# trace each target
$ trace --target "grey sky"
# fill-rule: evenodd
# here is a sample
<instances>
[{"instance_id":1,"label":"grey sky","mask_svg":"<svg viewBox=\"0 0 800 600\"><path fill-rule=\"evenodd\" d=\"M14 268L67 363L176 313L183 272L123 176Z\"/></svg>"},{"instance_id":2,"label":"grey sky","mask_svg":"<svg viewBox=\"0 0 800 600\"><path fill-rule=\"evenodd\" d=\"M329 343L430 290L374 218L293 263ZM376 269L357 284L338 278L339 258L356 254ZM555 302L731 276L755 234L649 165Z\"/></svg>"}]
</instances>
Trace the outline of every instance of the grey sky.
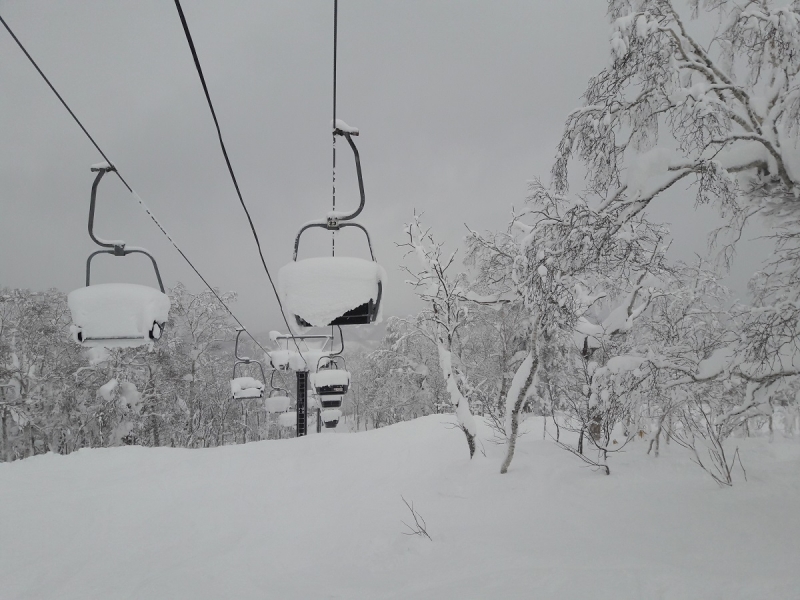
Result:
<instances>
[{"instance_id":1,"label":"grey sky","mask_svg":"<svg viewBox=\"0 0 800 600\"><path fill-rule=\"evenodd\" d=\"M384 314L407 314L419 308L400 271L402 226L416 208L438 236L453 248L464 235L463 222L481 230L505 227L511 206L524 200L527 179L547 177L566 112L578 105L587 79L606 63L608 31L604 0L537 1L341 0L339 10L339 117L362 130L359 144L368 201L361 221L372 231L376 256L390 274ZM213 285L241 293L234 310L253 332L279 327L277 305L259 262L252 237L230 181L172 0L50 2L42 0L0 1L0 11L115 164ZM273 275L290 258L294 236L302 222L323 216L330 207L332 0L289 2L184 0L183 4L242 190L255 222ZM6 34L0 33L0 286L72 289L83 284L85 257L93 248L86 231L91 164L102 160ZM146 247L157 256L167 286L182 281L196 291L203 285L116 180L108 176L101 186L97 222L98 234ZM154 284L154 277L139 258L98 258L95 281L131 281ZM704 248L710 212L676 222L680 258ZM358 197L351 154L342 141L338 146L338 207L354 206ZM356 233L337 233L337 250L366 257L366 246ZM318 232L303 237L302 256L329 251L329 234ZM674 221L680 213L673 205L659 207L658 217ZM757 263L751 256L741 271L751 273Z\"/></svg>"}]
</instances>

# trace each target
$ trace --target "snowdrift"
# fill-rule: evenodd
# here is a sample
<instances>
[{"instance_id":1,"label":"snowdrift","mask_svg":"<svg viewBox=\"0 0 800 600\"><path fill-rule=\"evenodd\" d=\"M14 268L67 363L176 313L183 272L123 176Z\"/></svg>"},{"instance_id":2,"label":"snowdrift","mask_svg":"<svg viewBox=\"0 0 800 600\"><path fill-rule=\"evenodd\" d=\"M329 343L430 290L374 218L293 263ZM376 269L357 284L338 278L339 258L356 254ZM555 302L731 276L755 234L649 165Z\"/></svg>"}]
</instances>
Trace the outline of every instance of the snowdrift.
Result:
<instances>
[{"instance_id":1,"label":"snowdrift","mask_svg":"<svg viewBox=\"0 0 800 600\"><path fill-rule=\"evenodd\" d=\"M541 420L528 420L509 474L497 474L504 448L490 442L491 432L481 425L477 456L470 462L463 436L449 415L435 415L365 433L335 433L201 450L130 447L83 450L68 456L50 454L0 465L0 532L0 597L12 599L216 599L220 598L475 599L587 598L614 599L796 598L800 583L800 512L796 511L800 481L800 444L792 440L739 439L750 482L739 478L733 489L719 489L678 447L662 445L662 456L653 460L639 440L613 459L610 477L593 472L541 436ZM424 518L432 541L405 533L414 522L401 496Z\"/></svg>"}]
</instances>

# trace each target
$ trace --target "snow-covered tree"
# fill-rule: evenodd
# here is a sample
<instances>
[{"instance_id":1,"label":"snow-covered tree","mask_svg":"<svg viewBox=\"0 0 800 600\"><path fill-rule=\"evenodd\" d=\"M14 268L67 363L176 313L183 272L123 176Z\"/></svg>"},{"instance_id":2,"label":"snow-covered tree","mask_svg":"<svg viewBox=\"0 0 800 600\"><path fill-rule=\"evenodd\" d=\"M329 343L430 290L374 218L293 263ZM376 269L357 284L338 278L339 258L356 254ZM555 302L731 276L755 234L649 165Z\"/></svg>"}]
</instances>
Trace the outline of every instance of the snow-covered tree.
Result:
<instances>
[{"instance_id":1,"label":"snow-covered tree","mask_svg":"<svg viewBox=\"0 0 800 600\"><path fill-rule=\"evenodd\" d=\"M558 338L565 335L571 340L577 326L591 329L584 315L589 307L602 297L616 298L630 289L635 279L660 270L665 249L662 243L665 232L639 216L617 229L609 218L595 210L582 198L571 199L551 192L538 182L534 182L523 210L513 216L506 232L482 235L473 230L469 238L469 262L478 269L476 285L484 294L472 294L473 301L487 304L505 302L517 303L526 314L524 322L526 356L516 371L510 385L505 403L505 431L508 438L508 453L500 472L505 473L513 459L521 411L530 398L535 396L542 364L549 349L558 346ZM614 327L625 327L635 316L626 313ZM641 289L635 287L629 293L635 302ZM602 244L595 243L598 237L607 240Z\"/></svg>"},{"instance_id":2,"label":"snow-covered tree","mask_svg":"<svg viewBox=\"0 0 800 600\"><path fill-rule=\"evenodd\" d=\"M186 360L186 372L181 379L185 382L185 389L178 393L177 402L186 408L186 444L192 447L203 432L198 419L202 407L198 402L198 390L202 387L201 375L203 366L210 360L211 352L219 347L219 344L230 339L234 329L230 316L214 294L209 289L196 294L191 292L180 283L170 291L171 302L169 343L177 353ZM218 293L225 305L235 300L236 294L232 292Z\"/></svg>"},{"instance_id":3,"label":"snow-covered tree","mask_svg":"<svg viewBox=\"0 0 800 600\"><path fill-rule=\"evenodd\" d=\"M800 126L800 2L712 0L609 0L609 13L613 27L610 64L590 80L585 96L585 105L569 114L552 174L557 193L567 193L571 160L577 156L588 169L588 194L596 211L610 221L610 228L594 242L601 246L673 187L688 184L695 186L698 203L715 203L726 223L712 237L727 263L747 221L758 214L774 227L775 252L768 267L753 278L754 304L743 324L744 337L730 347L730 365L745 379L762 384L800 372L800 354L796 332L800 323L800 253L800 153L798 149Z\"/></svg>"},{"instance_id":4,"label":"snow-covered tree","mask_svg":"<svg viewBox=\"0 0 800 600\"><path fill-rule=\"evenodd\" d=\"M409 282L426 306L417 322L419 331L437 348L440 368L444 378L451 403L454 407L459 426L465 435L471 459L475 451L476 424L470 408L467 374L463 366L459 349L459 335L469 321L469 309L466 297L467 283L465 275L460 273L454 275L450 272L455 260L456 252L444 256L442 244L435 241L429 229L423 227L419 215L415 215L414 220L405 226L406 241L404 245L414 254L419 264L417 269L405 267L411 278Z\"/></svg>"}]
</instances>

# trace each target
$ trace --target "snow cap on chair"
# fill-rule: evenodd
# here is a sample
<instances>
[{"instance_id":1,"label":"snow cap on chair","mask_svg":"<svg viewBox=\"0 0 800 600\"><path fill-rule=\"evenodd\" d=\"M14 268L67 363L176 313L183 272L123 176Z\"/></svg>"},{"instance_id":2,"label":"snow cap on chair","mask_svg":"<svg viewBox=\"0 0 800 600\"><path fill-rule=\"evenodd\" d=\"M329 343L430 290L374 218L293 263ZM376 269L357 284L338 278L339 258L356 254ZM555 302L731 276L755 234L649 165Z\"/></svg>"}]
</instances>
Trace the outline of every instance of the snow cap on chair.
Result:
<instances>
[{"instance_id":1,"label":"snow cap on chair","mask_svg":"<svg viewBox=\"0 0 800 600\"><path fill-rule=\"evenodd\" d=\"M285 427L292 427L296 426L297 413L294 410L289 412L285 412L280 414L278 420L280 426Z\"/></svg>"},{"instance_id":2,"label":"snow cap on chair","mask_svg":"<svg viewBox=\"0 0 800 600\"><path fill-rule=\"evenodd\" d=\"M251 398L259 398L263 394L264 384L260 381L251 377L241 377L231 380L231 391L234 398L244 399Z\"/></svg>"},{"instance_id":3,"label":"snow cap on chair","mask_svg":"<svg viewBox=\"0 0 800 600\"><path fill-rule=\"evenodd\" d=\"M169 297L156 289L141 285L124 283L97 284L77 289L69 293L68 302L74 325L72 329L75 341L77 341L77 331L82 330L84 346L133 347L150 343L149 333L154 323L167 323L170 306ZM106 341L101 338L131 338L133 339Z\"/></svg>"},{"instance_id":4,"label":"snow cap on chair","mask_svg":"<svg viewBox=\"0 0 800 600\"><path fill-rule=\"evenodd\" d=\"M265 399L267 412L272 414L277 413L283 413L288 410L290 403L290 398L286 396L272 396Z\"/></svg>"},{"instance_id":5,"label":"snow cap on chair","mask_svg":"<svg viewBox=\"0 0 800 600\"><path fill-rule=\"evenodd\" d=\"M349 257L316 257L289 263L279 270L279 293L287 309L313 326L326 326L338 317L372 300L378 302L378 282L386 282L386 274L384 269L374 261ZM381 320L379 315L377 321Z\"/></svg>"},{"instance_id":6,"label":"snow cap on chair","mask_svg":"<svg viewBox=\"0 0 800 600\"><path fill-rule=\"evenodd\" d=\"M341 410L335 409L325 410L321 411L321 417L322 421L327 423L333 421L337 421L341 418L342 414Z\"/></svg>"},{"instance_id":7,"label":"snow cap on chair","mask_svg":"<svg viewBox=\"0 0 800 600\"><path fill-rule=\"evenodd\" d=\"M349 386L351 378L351 375L349 371L337 369L323 369L310 375L310 381L312 386L316 388L335 386Z\"/></svg>"}]
</instances>

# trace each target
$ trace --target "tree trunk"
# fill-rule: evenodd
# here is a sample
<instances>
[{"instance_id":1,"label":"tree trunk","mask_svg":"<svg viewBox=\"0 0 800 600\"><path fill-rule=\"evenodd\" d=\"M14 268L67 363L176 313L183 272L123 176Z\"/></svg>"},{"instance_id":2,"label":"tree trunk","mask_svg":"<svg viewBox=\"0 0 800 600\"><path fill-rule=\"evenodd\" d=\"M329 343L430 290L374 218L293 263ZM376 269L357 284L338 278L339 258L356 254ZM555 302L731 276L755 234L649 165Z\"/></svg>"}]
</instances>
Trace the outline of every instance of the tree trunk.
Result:
<instances>
[{"instance_id":1,"label":"tree trunk","mask_svg":"<svg viewBox=\"0 0 800 600\"><path fill-rule=\"evenodd\" d=\"M33 428L29 422L26 426L29 437L29 452L31 457L35 455L35 442Z\"/></svg>"},{"instance_id":2,"label":"tree trunk","mask_svg":"<svg viewBox=\"0 0 800 600\"><path fill-rule=\"evenodd\" d=\"M7 419L7 411L4 406L0 412L0 416L2 431L2 440L3 460L6 462L11 462L11 456L10 445L8 436Z\"/></svg>"},{"instance_id":3,"label":"tree trunk","mask_svg":"<svg viewBox=\"0 0 800 600\"><path fill-rule=\"evenodd\" d=\"M242 435L243 435L242 442L243 444L247 443L247 415L245 409L244 404L242 404L242 430L243 428Z\"/></svg>"},{"instance_id":4,"label":"tree trunk","mask_svg":"<svg viewBox=\"0 0 800 600\"><path fill-rule=\"evenodd\" d=\"M472 459L474 455L476 447L475 439L474 435L470 434L466 427L462 426L461 428L465 435L467 440L470 455L470 459Z\"/></svg>"},{"instance_id":5,"label":"tree trunk","mask_svg":"<svg viewBox=\"0 0 800 600\"><path fill-rule=\"evenodd\" d=\"M519 420L519 416L530 388L533 382L539 366L538 352L535 338L532 351L533 355L534 353L530 369L515 401L512 408L511 417L511 431L509 435L509 444L506 457L501 467L500 474L506 474L513 459L518 434Z\"/></svg>"},{"instance_id":6,"label":"tree trunk","mask_svg":"<svg viewBox=\"0 0 800 600\"><path fill-rule=\"evenodd\" d=\"M191 445L193 438L194 420L195 416L194 403L194 396L195 382L194 380L196 372L196 361L192 360L191 373L192 378L189 383L189 389L188 406L189 412L187 445Z\"/></svg>"}]
</instances>

